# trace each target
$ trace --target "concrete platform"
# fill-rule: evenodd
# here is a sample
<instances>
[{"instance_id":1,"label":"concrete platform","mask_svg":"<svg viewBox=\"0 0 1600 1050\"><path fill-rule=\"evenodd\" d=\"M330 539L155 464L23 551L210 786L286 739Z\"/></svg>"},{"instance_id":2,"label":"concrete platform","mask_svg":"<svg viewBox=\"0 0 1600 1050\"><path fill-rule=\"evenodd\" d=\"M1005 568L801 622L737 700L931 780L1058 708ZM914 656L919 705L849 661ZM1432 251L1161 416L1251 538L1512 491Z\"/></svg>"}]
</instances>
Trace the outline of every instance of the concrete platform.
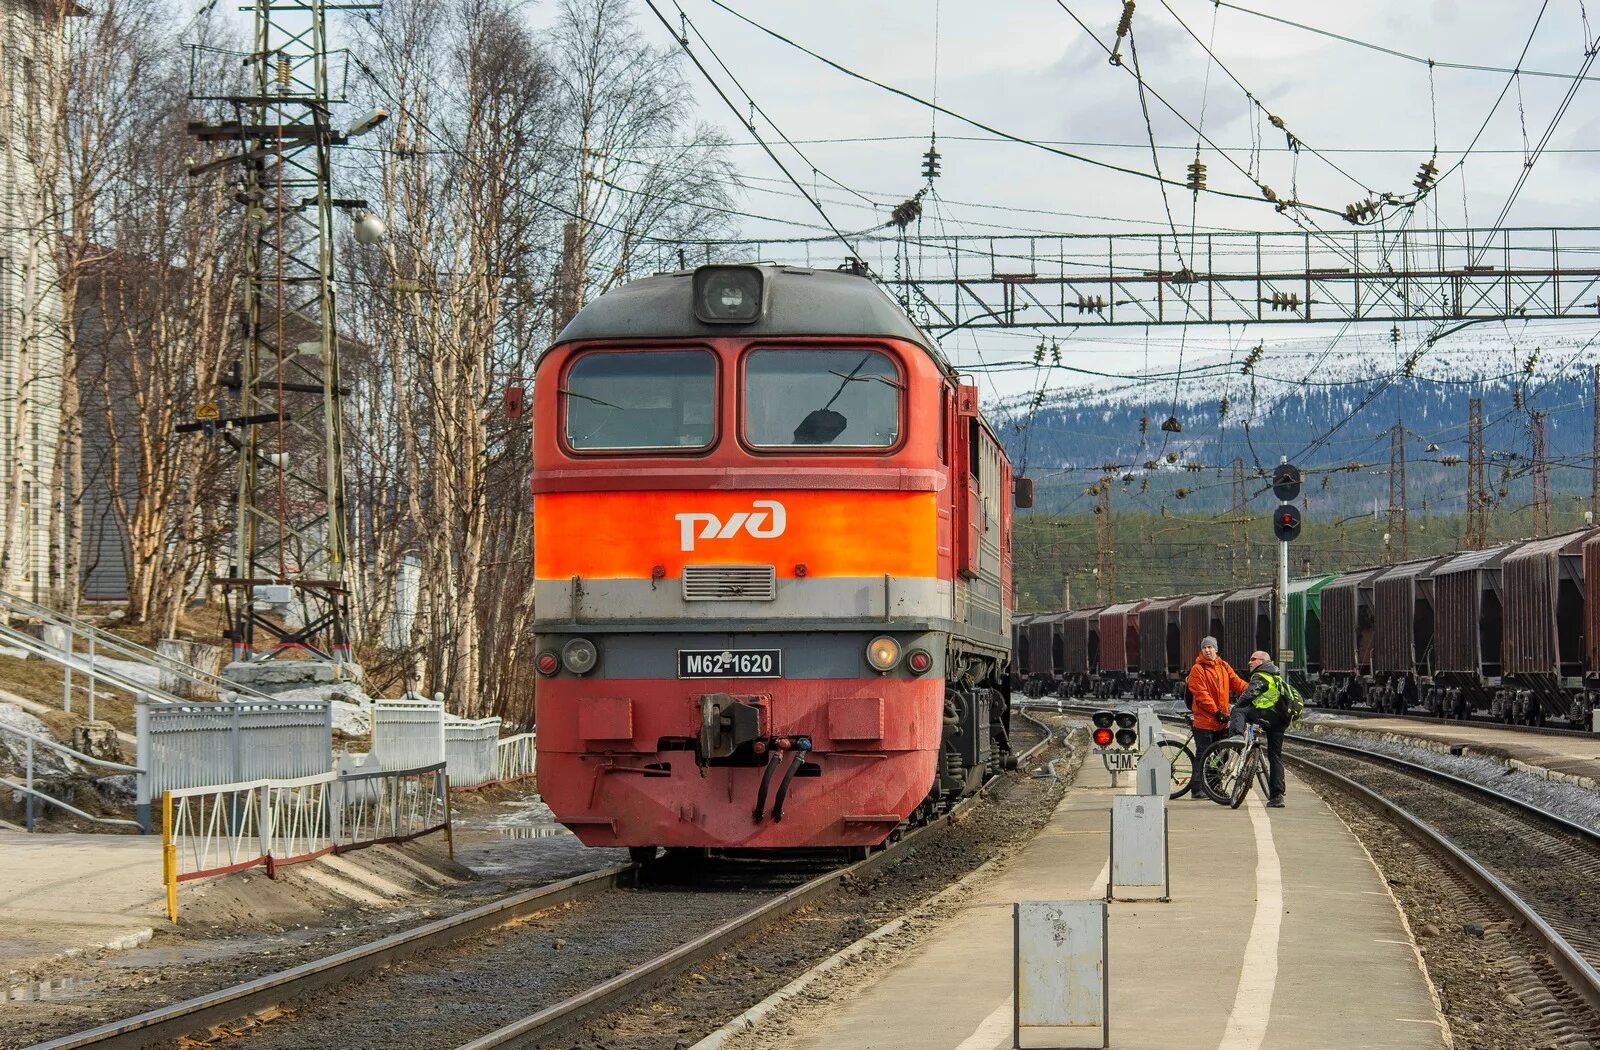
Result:
<instances>
[{"instance_id":1,"label":"concrete platform","mask_svg":"<svg viewBox=\"0 0 1600 1050\"><path fill-rule=\"evenodd\" d=\"M1113 903L1110 907L1110 1046L1124 1050L1216 1047L1220 1050L1438 1050L1449 1043L1436 1004L1397 906L1363 849L1341 822L1304 784L1290 777L1288 809L1268 810L1254 796L1240 812L1186 799L1169 804L1172 902ZM1107 875L1111 778L1092 759L1047 826L999 876L975 892L955 915L910 955L845 1001L831 1002L808 1018L809 1031L780 1045L800 1050L1000 1050L1011 1047L1012 903L1021 899L1102 898Z\"/></svg>"},{"instance_id":2,"label":"concrete platform","mask_svg":"<svg viewBox=\"0 0 1600 1050\"><path fill-rule=\"evenodd\" d=\"M1495 757L1527 767L1532 771L1548 771L1558 775L1555 779L1570 779L1592 788L1600 787L1600 736L1540 734L1482 723L1417 721L1398 718L1338 718L1330 713L1307 726L1314 732L1321 726L1354 732L1407 737L1443 748L1462 744L1475 754Z\"/></svg>"},{"instance_id":3,"label":"concrete platform","mask_svg":"<svg viewBox=\"0 0 1600 1050\"><path fill-rule=\"evenodd\" d=\"M161 844L160 837L82 834L32 834L0 830L0 956L8 969L25 967L72 951L84 951L102 947L127 948L149 939L156 924L166 925L161 874Z\"/></svg>"}]
</instances>

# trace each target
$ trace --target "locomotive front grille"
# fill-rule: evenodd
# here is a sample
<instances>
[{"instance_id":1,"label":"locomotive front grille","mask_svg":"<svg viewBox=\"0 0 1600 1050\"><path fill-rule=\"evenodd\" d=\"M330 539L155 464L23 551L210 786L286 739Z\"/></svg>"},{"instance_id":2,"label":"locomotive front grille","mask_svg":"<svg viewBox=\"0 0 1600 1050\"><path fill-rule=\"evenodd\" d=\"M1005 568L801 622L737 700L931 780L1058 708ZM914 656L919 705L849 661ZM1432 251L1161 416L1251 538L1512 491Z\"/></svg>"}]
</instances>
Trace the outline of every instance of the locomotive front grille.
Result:
<instances>
[{"instance_id":1,"label":"locomotive front grille","mask_svg":"<svg viewBox=\"0 0 1600 1050\"><path fill-rule=\"evenodd\" d=\"M776 585L775 568L770 565L739 565L735 566L685 566L683 570L683 598L688 601L726 601L730 600L773 601L776 597Z\"/></svg>"}]
</instances>

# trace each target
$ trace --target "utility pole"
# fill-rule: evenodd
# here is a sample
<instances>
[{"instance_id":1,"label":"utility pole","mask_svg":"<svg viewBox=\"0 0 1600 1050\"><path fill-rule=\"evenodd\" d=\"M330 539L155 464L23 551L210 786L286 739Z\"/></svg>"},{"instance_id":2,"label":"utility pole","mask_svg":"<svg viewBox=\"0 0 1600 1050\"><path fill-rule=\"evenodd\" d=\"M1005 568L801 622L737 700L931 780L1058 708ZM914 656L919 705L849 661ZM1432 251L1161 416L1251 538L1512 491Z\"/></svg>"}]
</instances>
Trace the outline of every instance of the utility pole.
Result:
<instances>
[{"instance_id":1,"label":"utility pole","mask_svg":"<svg viewBox=\"0 0 1600 1050\"><path fill-rule=\"evenodd\" d=\"M1474 398L1469 400L1468 443L1467 510L1466 530L1463 545L1468 549L1480 549L1487 544L1487 499L1485 474L1486 470L1482 428L1482 402L1480 398Z\"/></svg>"},{"instance_id":2,"label":"utility pole","mask_svg":"<svg viewBox=\"0 0 1600 1050\"><path fill-rule=\"evenodd\" d=\"M1600 523L1600 365L1592 365L1591 369L1592 377L1592 422L1591 471L1591 501L1589 511L1589 524Z\"/></svg>"},{"instance_id":3,"label":"utility pole","mask_svg":"<svg viewBox=\"0 0 1600 1050\"><path fill-rule=\"evenodd\" d=\"M1247 495L1245 469L1242 457L1236 457L1232 462L1232 507L1230 527L1230 566L1232 582L1236 585L1240 583L1243 571L1248 568L1244 548L1248 541L1245 526Z\"/></svg>"},{"instance_id":4,"label":"utility pole","mask_svg":"<svg viewBox=\"0 0 1600 1050\"><path fill-rule=\"evenodd\" d=\"M1096 581L1097 602L1101 604L1116 602L1116 560L1112 527L1112 478L1101 479L1096 509L1096 532L1097 550Z\"/></svg>"},{"instance_id":5,"label":"utility pole","mask_svg":"<svg viewBox=\"0 0 1600 1050\"><path fill-rule=\"evenodd\" d=\"M1548 536L1551 531L1551 511L1549 481L1549 466L1546 449L1546 412L1530 412L1530 424L1532 432L1532 455L1533 499L1532 503L1533 529L1536 537Z\"/></svg>"},{"instance_id":6,"label":"utility pole","mask_svg":"<svg viewBox=\"0 0 1600 1050\"><path fill-rule=\"evenodd\" d=\"M1391 537L1399 535L1401 548L1401 560L1409 560L1408 522L1406 488L1405 429L1402 421L1397 421L1391 431L1391 459L1389 477L1388 531ZM1392 546L1386 544L1385 551L1386 559L1390 559Z\"/></svg>"},{"instance_id":7,"label":"utility pole","mask_svg":"<svg viewBox=\"0 0 1600 1050\"><path fill-rule=\"evenodd\" d=\"M336 312L335 217L340 209L350 212L358 242L381 240L384 226L359 200L334 198L331 182L333 148L381 123L388 113L376 110L347 131L333 128L330 112L344 79L328 41L327 12L373 10L379 3L255 0L251 51L245 60L248 94L196 97L232 106L234 120L190 127L202 142L224 143L235 152L195 166L191 174L236 166L242 212L243 289L241 314L242 356L227 387L237 393L236 413L223 417L215 405L197 406L194 428L221 434L239 455L234 548L228 573L223 579L235 673L289 650L308 655L303 677L312 682L360 674L350 658L353 571L349 569L342 424L339 331Z\"/></svg>"}]
</instances>

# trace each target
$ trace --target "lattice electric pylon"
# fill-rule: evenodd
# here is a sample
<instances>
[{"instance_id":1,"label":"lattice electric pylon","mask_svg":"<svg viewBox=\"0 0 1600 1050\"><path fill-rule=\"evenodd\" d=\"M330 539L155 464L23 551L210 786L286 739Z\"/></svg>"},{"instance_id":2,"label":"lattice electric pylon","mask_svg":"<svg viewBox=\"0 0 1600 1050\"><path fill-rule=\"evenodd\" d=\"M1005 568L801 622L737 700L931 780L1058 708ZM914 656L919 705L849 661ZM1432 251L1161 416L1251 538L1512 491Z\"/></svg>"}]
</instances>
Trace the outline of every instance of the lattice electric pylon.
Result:
<instances>
[{"instance_id":1,"label":"lattice electric pylon","mask_svg":"<svg viewBox=\"0 0 1600 1050\"><path fill-rule=\"evenodd\" d=\"M332 151L348 137L331 123L330 106L343 101L344 70L335 70L327 33L328 11L375 10L379 4L259 1L254 8L253 49L242 57L248 73L247 94L198 96L233 108L234 120L191 127L200 140L236 144L238 152L192 169L243 166L235 197L242 205L241 359L227 385L237 393L236 412L224 417L211 407L212 426L239 452L235 535L230 570L224 578L234 661L264 660L291 650L340 665L349 664L353 575L348 563L338 326L335 295L334 218L342 208L372 226L361 201L334 198L331 183ZM382 120L381 111L360 122L362 131ZM258 645L258 631L271 638Z\"/></svg>"}]
</instances>

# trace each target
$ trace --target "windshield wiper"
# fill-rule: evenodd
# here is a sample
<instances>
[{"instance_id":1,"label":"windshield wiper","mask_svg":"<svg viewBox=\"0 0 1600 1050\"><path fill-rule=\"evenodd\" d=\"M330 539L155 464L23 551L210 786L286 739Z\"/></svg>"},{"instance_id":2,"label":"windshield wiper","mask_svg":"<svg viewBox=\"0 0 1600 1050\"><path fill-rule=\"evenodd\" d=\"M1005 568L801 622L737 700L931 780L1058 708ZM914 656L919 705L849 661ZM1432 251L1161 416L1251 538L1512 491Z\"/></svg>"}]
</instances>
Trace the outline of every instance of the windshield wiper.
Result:
<instances>
[{"instance_id":1,"label":"windshield wiper","mask_svg":"<svg viewBox=\"0 0 1600 1050\"><path fill-rule=\"evenodd\" d=\"M578 398L600 406L612 408L621 411L622 407L600 399L566 388L558 388L558 393L566 396Z\"/></svg>"}]
</instances>

